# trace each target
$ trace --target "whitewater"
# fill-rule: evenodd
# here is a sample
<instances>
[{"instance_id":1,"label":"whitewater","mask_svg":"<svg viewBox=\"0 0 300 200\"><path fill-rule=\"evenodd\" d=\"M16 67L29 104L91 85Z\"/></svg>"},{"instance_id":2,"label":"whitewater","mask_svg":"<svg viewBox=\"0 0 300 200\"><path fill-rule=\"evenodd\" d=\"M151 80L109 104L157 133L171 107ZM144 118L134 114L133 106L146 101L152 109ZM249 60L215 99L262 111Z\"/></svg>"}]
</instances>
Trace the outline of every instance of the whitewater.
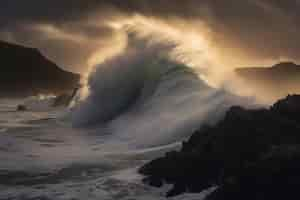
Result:
<instances>
[{"instance_id":1,"label":"whitewater","mask_svg":"<svg viewBox=\"0 0 300 200\"><path fill-rule=\"evenodd\" d=\"M181 142L189 137L193 132L204 124L213 124L223 117L227 109L233 105L241 105L248 106L252 105L252 101L232 94L223 88L213 88L192 68L182 62L171 58L170 53L176 45L168 43L160 43L141 40L137 40L129 43L124 51L100 64L92 71L87 81L88 93L83 99L80 92L74 100L73 106L68 108L62 107L55 108L51 107L51 97L24 99L0 99L0 199L71 199L150 199L165 199L164 194L170 186L166 185L162 188L153 188L142 183L142 178L136 170L146 162L163 155L166 151L179 149ZM186 194L170 199L203 199L206 192L199 194ZM22 112L15 111L18 104L25 104L29 107L28 111Z\"/></svg>"}]
</instances>

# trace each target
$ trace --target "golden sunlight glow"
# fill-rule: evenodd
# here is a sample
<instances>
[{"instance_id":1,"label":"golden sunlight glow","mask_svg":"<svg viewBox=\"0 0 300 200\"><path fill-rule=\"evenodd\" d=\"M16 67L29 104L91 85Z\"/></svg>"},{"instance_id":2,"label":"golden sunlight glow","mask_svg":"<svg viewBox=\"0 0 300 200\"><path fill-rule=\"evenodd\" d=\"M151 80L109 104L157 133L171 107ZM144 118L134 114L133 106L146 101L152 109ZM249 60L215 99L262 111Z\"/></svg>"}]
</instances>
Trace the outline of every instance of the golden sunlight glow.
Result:
<instances>
[{"instance_id":1,"label":"golden sunlight glow","mask_svg":"<svg viewBox=\"0 0 300 200\"><path fill-rule=\"evenodd\" d=\"M33 30L41 32L43 34L47 35L48 38L53 39L63 40L67 40L75 42L86 42L89 40L84 36L79 34L69 33L62 30L53 25L47 24L39 24L31 27Z\"/></svg>"},{"instance_id":2,"label":"golden sunlight glow","mask_svg":"<svg viewBox=\"0 0 300 200\"><path fill-rule=\"evenodd\" d=\"M128 32L132 31L142 38L150 38L155 42L170 42L176 44L176 48L169 54L171 58L184 63L193 68L203 80L213 87L221 87L227 84L228 78L233 77L232 70L236 65L232 64L232 59L227 60L227 57L223 55L224 49L219 49L211 44L210 29L203 23L199 21L192 21L188 23L179 19L171 19L167 21L163 21L154 17L146 17L137 14L131 17L124 17L106 21L106 26L107 26L114 30L114 36L112 40L110 40L93 54L88 61L89 69L86 74L84 82L86 86L84 96L88 95L87 77L95 70L95 66L116 55L121 53L127 47L128 37Z\"/></svg>"},{"instance_id":3,"label":"golden sunlight glow","mask_svg":"<svg viewBox=\"0 0 300 200\"><path fill-rule=\"evenodd\" d=\"M211 67L216 66L216 63L213 63L212 53L210 53L209 47L209 43L203 36L202 32L206 34L209 33L208 28L202 23L198 22L196 27L195 25L184 23L178 19L174 19L171 23L176 23L177 26L155 18L140 16L142 15L136 15L129 18L125 18L107 22L106 25L114 29L118 36L110 43L109 47L105 49L101 49L92 56L89 60L89 65L93 66L104 61L108 58L120 53L126 47L127 41L127 31L132 30L141 37L149 37L155 41L160 42L160 41L165 42L165 41L175 43L177 46L172 53L170 51L170 56L174 59L181 61L194 68L196 71ZM209 78L202 74L202 75L205 80L209 80ZM92 73L93 69L90 69L87 74ZM212 80L210 84L214 84Z\"/></svg>"},{"instance_id":4,"label":"golden sunlight glow","mask_svg":"<svg viewBox=\"0 0 300 200\"><path fill-rule=\"evenodd\" d=\"M116 33L113 39L108 43L94 52L88 60L88 64L89 68L87 71L87 75L88 74L94 71L93 67L98 64L102 63L107 59L112 57L115 55L120 53L126 47L127 41L127 37L125 37L125 35L121 33Z\"/></svg>"}]
</instances>

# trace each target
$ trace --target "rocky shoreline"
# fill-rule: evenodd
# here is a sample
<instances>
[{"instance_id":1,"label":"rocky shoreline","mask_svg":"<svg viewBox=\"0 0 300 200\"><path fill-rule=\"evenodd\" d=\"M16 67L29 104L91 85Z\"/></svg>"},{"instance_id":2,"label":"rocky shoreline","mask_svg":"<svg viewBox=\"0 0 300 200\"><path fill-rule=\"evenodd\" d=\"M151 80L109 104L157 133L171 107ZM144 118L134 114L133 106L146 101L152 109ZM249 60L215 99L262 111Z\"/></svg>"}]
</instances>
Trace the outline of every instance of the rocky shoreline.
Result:
<instances>
[{"instance_id":1,"label":"rocky shoreline","mask_svg":"<svg viewBox=\"0 0 300 200\"><path fill-rule=\"evenodd\" d=\"M139 172L145 176L144 182L153 186L160 187L165 183L174 184L173 188L167 193L167 196L174 196L186 192L200 192L213 186L219 187L207 198L211 200L217 200L254 199L258 200L269 199L284 199L288 196L299 198L300 194L298 190L300 182L300 95L292 95L280 100L268 109L264 109L248 110L241 107L231 107L222 121L213 126L204 126L195 132L188 141L183 142L181 150L167 153L164 157L151 161L140 168Z\"/></svg>"}]
</instances>

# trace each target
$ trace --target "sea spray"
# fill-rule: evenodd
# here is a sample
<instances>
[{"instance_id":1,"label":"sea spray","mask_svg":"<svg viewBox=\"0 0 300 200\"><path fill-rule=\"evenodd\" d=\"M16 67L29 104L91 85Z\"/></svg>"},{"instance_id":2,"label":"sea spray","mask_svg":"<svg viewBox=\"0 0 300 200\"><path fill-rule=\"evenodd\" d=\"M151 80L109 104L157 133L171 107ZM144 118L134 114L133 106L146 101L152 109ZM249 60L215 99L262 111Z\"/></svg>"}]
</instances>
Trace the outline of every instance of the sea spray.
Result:
<instances>
[{"instance_id":1,"label":"sea spray","mask_svg":"<svg viewBox=\"0 0 300 200\"><path fill-rule=\"evenodd\" d=\"M148 38L139 38L130 36L128 46L122 53L97 66L95 70L90 76L88 80L89 96L77 105L73 114L73 122L75 127L99 127L103 126L108 127L113 137L126 141L133 147L142 147L157 146L172 143L183 139L187 137L196 129L204 123L214 123L223 116L225 112L231 105L240 104L250 104L249 100L235 96L222 89L216 89L211 87L196 74L194 70L185 64L169 56L176 47L176 43L169 42L155 41Z\"/></svg>"}]
</instances>

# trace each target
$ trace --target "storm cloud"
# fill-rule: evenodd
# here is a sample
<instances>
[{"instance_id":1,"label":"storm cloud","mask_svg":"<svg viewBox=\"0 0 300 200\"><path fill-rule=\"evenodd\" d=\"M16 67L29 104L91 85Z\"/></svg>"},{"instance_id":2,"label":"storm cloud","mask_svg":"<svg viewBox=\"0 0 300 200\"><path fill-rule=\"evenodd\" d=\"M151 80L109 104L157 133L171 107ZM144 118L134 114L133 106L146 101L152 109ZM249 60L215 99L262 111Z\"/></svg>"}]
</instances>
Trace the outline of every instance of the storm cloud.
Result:
<instances>
[{"instance_id":1,"label":"storm cloud","mask_svg":"<svg viewBox=\"0 0 300 200\"><path fill-rule=\"evenodd\" d=\"M39 48L49 57L65 67L77 71L84 71L90 57L97 52L101 54L101 50L105 53L118 33L106 22L128 19L136 15L151 17L188 32L191 27L196 29L200 21L211 31L201 36L207 39L213 51L217 52L220 60L225 60L234 67L239 67L243 65L264 63L266 61L290 60L299 62L300 54L300 0L294 0L206 0L101 0L42 0L29 0L25 1L13 0L5 0L0 2L0 39L23 44Z\"/></svg>"}]
</instances>

